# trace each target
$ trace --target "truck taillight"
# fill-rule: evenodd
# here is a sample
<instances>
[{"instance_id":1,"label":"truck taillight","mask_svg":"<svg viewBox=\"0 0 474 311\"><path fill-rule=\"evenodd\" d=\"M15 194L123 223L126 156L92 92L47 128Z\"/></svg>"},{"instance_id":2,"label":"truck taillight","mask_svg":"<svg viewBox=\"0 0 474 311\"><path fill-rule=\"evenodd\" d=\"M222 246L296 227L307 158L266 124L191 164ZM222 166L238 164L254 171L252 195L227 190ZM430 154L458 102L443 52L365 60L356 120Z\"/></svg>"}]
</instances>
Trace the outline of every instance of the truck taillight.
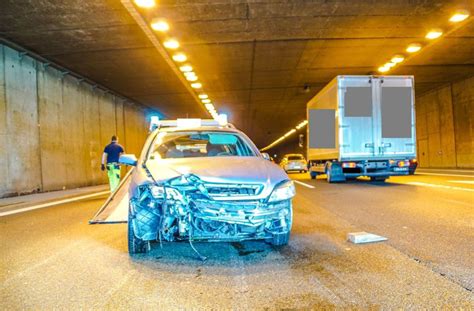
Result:
<instances>
[{"instance_id":1,"label":"truck taillight","mask_svg":"<svg viewBox=\"0 0 474 311\"><path fill-rule=\"evenodd\" d=\"M398 167L402 167L409 166L409 161L399 161L398 163Z\"/></svg>"},{"instance_id":2,"label":"truck taillight","mask_svg":"<svg viewBox=\"0 0 474 311\"><path fill-rule=\"evenodd\" d=\"M356 168L356 163L354 162L344 162L343 164L342 162L342 167L345 168Z\"/></svg>"}]
</instances>

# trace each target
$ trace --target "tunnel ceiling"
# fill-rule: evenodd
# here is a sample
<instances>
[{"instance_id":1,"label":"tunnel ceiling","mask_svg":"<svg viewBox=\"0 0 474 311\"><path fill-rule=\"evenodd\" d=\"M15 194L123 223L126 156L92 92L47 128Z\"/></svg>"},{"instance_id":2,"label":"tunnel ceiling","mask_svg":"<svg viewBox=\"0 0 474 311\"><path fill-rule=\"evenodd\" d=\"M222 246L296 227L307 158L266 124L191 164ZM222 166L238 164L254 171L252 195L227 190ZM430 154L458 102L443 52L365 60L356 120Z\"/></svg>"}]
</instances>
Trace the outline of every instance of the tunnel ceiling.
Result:
<instances>
[{"instance_id":1,"label":"tunnel ceiling","mask_svg":"<svg viewBox=\"0 0 474 311\"><path fill-rule=\"evenodd\" d=\"M163 1L151 10L140 10L141 18L148 22L155 17L165 17L172 26L170 34L178 39L210 97L218 110L228 112L232 122L251 136L260 147L269 143L305 118L305 103L336 75L353 74L370 74L394 55L403 51L410 42L425 42L424 36L429 29L439 27L453 30L409 59L389 74L415 74L416 92L422 93L446 83L474 75L474 22L472 17L456 30L447 21L455 9L462 8L474 13L474 5L471 0L459 1L261 1ZM189 116L205 116L202 109L120 2L111 0L87 1L11 1L3 1L0 13L0 35L10 40L139 102L158 109L170 117Z\"/></svg>"}]
</instances>

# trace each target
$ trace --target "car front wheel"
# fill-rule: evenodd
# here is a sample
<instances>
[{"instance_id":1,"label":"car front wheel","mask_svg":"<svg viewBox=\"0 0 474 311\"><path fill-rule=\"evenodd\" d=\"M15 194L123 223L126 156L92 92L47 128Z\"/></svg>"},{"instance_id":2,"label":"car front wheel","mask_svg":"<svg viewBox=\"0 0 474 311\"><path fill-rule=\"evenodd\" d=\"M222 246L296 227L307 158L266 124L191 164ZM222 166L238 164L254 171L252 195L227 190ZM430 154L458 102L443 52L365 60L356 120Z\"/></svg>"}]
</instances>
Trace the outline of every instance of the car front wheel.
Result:
<instances>
[{"instance_id":1,"label":"car front wheel","mask_svg":"<svg viewBox=\"0 0 474 311\"><path fill-rule=\"evenodd\" d=\"M132 222L132 220L129 213L128 220L128 248L129 254L133 255L134 254L145 253L149 251L150 249L150 243L149 241L145 241L136 237L134 233Z\"/></svg>"}]
</instances>

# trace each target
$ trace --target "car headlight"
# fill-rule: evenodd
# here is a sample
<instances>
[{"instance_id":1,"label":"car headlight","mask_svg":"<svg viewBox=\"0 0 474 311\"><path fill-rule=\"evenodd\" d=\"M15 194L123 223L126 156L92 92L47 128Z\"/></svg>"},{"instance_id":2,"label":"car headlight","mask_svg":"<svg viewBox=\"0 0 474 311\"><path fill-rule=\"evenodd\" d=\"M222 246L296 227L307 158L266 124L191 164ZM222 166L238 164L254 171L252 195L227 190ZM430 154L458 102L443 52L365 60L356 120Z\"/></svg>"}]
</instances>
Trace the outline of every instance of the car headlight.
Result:
<instances>
[{"instance_id":1,"label":"car headlight","mask_svg":"<svg viewBox=\"0 0 474 311\"><path fill-rule=\"evenodd\" d=\"M295 196L296 193L295 188L293 181L287 181L277 185L272 192L268 200L268 202L276 202L284 200L290 199Z\"/></svg>"}]
</instances>

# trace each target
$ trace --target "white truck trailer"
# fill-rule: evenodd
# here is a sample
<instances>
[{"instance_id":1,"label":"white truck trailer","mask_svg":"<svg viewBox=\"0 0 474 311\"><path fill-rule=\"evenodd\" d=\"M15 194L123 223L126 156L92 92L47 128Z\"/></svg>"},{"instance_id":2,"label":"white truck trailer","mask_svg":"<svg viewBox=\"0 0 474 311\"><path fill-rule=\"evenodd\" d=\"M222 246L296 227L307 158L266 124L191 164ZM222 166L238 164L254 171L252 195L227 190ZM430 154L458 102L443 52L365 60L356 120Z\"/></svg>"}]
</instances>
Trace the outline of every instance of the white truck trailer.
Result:
<instances>
[{"instance_id":1,"label":"white truck trailer","mask_svg":"<svg viewBox=\"0 0 474 311\"><path fill-rule=\"evenodd\" d=\"M398 175L408 175L410 163L416 156L414 85L414 76L337 76L313 98L307 104L308 131L307 136L307 157L310 175L313 180L319 174L327 174L327 182L341 182L361 176L367 176L374 180L385 181L389 176Z\"/></svg>"}]
</instances>

